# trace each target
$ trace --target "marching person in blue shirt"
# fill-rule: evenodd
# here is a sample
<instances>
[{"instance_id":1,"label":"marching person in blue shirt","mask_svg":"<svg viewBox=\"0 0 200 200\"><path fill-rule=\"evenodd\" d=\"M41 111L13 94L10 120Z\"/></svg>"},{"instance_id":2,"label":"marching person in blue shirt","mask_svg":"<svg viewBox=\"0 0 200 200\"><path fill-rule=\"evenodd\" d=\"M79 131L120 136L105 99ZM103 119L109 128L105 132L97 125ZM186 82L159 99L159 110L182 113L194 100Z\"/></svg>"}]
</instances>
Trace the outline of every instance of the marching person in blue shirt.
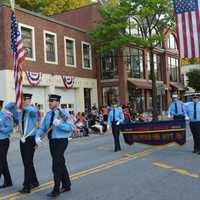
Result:
<instances>
[{"instance_id":1,"label":"marching person in blue shirt","mask_svg":"<svg viewBox=\"0 0 200 200\"><path fill-rule=\"evenodd\" d=\"M172 99L172 101L169 107L168 112L168 116L169 118L173 117L174 120L185 120L185 116L186 114L185 110L185 106L183 102L182 102L177 94L173 94Z\"/></svg>"},{"instance_id":2,"label":"marching person in blue shirt","mask_svg":"<svg viewBox=\"0 0 200 200\"><path fill-rule=\"evenodd\" d=\"M49 95L49 107L51 110L45 115L44 119L40 128L37 132L36 140L36 144L39 144L41 142L41 138L48 134L49 143L50 151L52 158L52 169L54 177L54 187L52 191L47 195L50 197L55 197L59 196L60 192L66 192L71 190L71 183L69 175L67 168L65 164L65 160L64 153L67 148L68 144L68 139L75 129L74 123L68 119L69 115L67 113L63 115L63 114L59 108L61 96L52 94L53 95ZM60 184L62 181L62 187L60 191Z\"/></svg>"},{"instance_id":3,"label":"marching person in blue shirt","mask_svg":"<svg viewBox=\"0 0 200 200\"><path fill-rule=\"evenodd\" d=\"M200 154L200 108L199 95L194 94L192 97L193 102L189 103L186 107L186 112L188 119L189 117L190 124L190 128L193 136L194 146L193 153L197 153Z\"/></svg>"},{"instance_id":4,"label":"marching person in blue shirt","mask_svg":"<svg viewBox=\"0 0 200 200\"><path fill-rule=\"evenodd\" d=\"M12 182L8 166L7 160L7 156L10 140L9 142L10 134L11 134L13 130L13 126L12 117L9 112L3 111L2 110L3 102L4 101L0 100L0 178L3 174L4 178L4 184L0 186L0 188L4 188L12 186Z\"/></svg>"},{"instance_id":5,"label":"marching person in blue shirt","mask_svg":"<svg viewBox=\"0 0 200 200\"><path fill-rule=\"evenodd\" d=\"M20 150L23 163L24 167L24 179L23 186L22 190L18 191L21 193L30 193L32 189L39 186L39 183L36 174L33 161L35 150L35 137L38 126L38 109L34 106L31 103L32 98L32 94L24 93L23 96L24 100L24 104L23 109L21 115L20 124L21 122L21 129L22 137L20 141Z\"/></svg>"},{"instance_id":6,"label":"marching person in blue shirt","mask_svg":"<svg viewBox=\"0 0 200 200\"><path fill-rule=\"evenodd\" d=\"M119 124L123 122L124 120L124 115L121 107L118 107L117 102L116 100L113 100L112 105L112 107L109 112L108 117L108 130L111 126L112 128L112 132L114 140L114 150L115 152L120 151L121 151L120 141L119 139L120 133L119 128Z\"/></svg>"}]
</instances>

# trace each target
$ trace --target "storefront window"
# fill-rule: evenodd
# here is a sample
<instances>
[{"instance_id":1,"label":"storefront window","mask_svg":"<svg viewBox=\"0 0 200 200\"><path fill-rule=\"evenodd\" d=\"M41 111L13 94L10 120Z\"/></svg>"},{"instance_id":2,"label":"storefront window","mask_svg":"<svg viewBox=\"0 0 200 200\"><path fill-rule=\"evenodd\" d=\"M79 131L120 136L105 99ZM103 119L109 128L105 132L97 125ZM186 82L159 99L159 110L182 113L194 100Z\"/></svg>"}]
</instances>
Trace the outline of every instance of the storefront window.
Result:
<instances>
[{"instance_id":1,"label":"storefront window","mask_svg":"<svg viewBox=\"0 0 200 200\"><path fill-rule=\"evenodd\" d=\"M177 50L177 47L176 40L173 34L171 34L168 36L167 43L167 48L173 49Z\"/></svg>"},{"instance_id":2,"label":"storefront window","mask_svg":"<svg viewBox=\"0 0 200 200\"><path fill-rule=\"evenodd\" d=\"M56 61L55 54L55 36L53 35L47 34L45 35L46 37L46 49L47 61L54 62Z\"/></svg>"},{"instance_id":3,"label":"storefront window","mask_svg":"<svg viewBox=\"0 0 200 200\"><path fill-rule=\"evenodd\" d=\"M163 80L162 75L162 71L161 60L161 56L157 54L154 54L154 68L155 72L156 80L161 81ZM150 55L148 51L147 56L147 65L148 75L150 80L152 79L151 76L150 60Z\"/></svg>"},{"instance_id":4,"label":"storefront window","mask_svg":"<svg viewBox=\"0 0 200 200\"><path fill-rule=\"evenodd\" d=\"M84 100L85 110L86 112L90 110L91 108L91 89L89 88L84 88Z\"/></svg>"},{"instance_id":5,"label":"storefront window","mask_svg":"<svg viewBox=\"0 0 200 200\"><path fill-rule=\"evenodd\" d=\"M27 58L34 59L33 50L33 29L32 29L25 27L21 26L21 29L23 41L23 48L24 48L26 52L26 56Z\"/></svg>"},{"instance_id":6,"label":"storefront window","mask_svg":"<svg viewBox=\"0 0 200 200\"><path fill-rule=\"evenodd\" d=\"M144 52L141 50L133 48L127 48L125 52L125 56L127 57L128 73L128 77L130 78L134 78L143 79L144 77Z\"/></svg>"},{"instance_id":7,"label":"storefront window","mask_svg":"<svg viewBox=\"0 0 200 200\"><path fill-rule=\"evenodd\" d=\"M168 64L170 72L170 81L174 82L178 82L179 80L179 64L178 59L170 57L168 57Z\"/></svg>"},{"instance_id":8,"label":"storefront window","mask_svg":"<svg viewBox=\"0 0 200 200\"><path fill-rule=\"evenodd\" d=\"M116 55L114 51L111 52L105 55L102 55L101 60L101 76L103 80L108 79L116 79L118 78L118 74L117 59Z\"/></svg>"}]
</instances>

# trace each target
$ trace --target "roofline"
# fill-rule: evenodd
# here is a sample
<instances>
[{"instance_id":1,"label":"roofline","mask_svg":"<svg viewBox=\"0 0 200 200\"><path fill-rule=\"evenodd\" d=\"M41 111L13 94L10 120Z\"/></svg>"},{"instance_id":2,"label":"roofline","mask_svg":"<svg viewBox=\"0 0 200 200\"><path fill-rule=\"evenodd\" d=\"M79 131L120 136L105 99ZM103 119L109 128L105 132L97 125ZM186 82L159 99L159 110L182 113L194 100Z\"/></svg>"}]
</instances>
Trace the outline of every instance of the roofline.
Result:
<instances>
[{"instance_id":1,"label":"roofline","mask_svg":"<svg viewBox=\"0 0 200 200\"><path fill-rule=\"evenodd\" d=\"M54 18L45 16L38 13L33 12L25 9L23 8L18 7L20 6L16 6L15 9L16 10L20 11L33 16L36 17L52 22L53 22L57 24L70 28L80 32L87 33L87 31L85 30L72 25L64 23L55 19ZM10 5L6 3L0 3L0 8L2 7L6 7L10 8Z\"/></svg>"},{"instance_id":2,"label":"roofline","mask_svg":"<svg viewBox=\"0 0 200 200\"><path fill-rule=\"evenodd\" d=\"M99 3L100 2L96 2L92 3L79 7L72 9L67 10L60 13L58 13L50 16L55 16L65 13L72 12L76 10L83 9L81 8L89 7L94 5L98 5Z\"/></svg>"}]
</instances>

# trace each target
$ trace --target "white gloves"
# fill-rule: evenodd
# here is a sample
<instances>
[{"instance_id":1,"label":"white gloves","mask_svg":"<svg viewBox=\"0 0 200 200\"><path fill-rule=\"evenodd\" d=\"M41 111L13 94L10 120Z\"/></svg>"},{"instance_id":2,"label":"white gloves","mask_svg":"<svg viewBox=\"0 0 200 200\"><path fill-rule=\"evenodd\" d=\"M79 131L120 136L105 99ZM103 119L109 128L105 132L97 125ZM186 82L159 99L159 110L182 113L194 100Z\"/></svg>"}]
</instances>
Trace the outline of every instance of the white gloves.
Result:
<instances>
[{"instance_id":1,"label":"white gloves","mask_svg":"<svg viewBox=\"0 0 200 200\"><path fill-rule=\"evenodd\" d=\"M119 121L115 124L118 125L120 124L120 121Z\"/></svg>"},{"instance_id":2,"label":"white gloves","mask_svg":"<svg viewBox=\"0 0 200 200\"><path fill-rule=\"evenodd\" d=\"M185 120L187 120L188 122L189 118L188 115L187 117L186 115Z\"/></svg>"},{"instance_id":3,"label":"white gloves","mask_svg":"<svg viewBox=\"0 0 200 200\"><path fill-rule=\"evenodd\" d=\"M107 125L107 130L109 130L110 129L110 125Z\"/></svg>"},{"instance_id":4,"label":"white gloves","mask_svg":"<svg viewBox=\"0 0 200 200\"><path fill-rule=\"evenodd\" d=\"M22 143L25 143L26 142L26 138L24 136L20 139Z\"/></svg>"},{"instance_id":5,"label":"white gloves","mask_svg":"<svg viewBox=\"0 0 200 200\"><path fill-rule=\"evenodd\" d=\"M41 138L37 136L36 138L35 136L35 142L38 146L42 141Z\"/></svg>"},{"instance_id":6,"label":"white gloves","mask_svg":"<svg viewBox=\"0 0 200 200\"><path fill-rule=\"evenodd\" d=\"M57 119L54 119L53 124L55 126L59 126L61 124L61 120Z\"/></svg>"},{"instance_id":7,"label":"white gloves","mask_svg":"<svg viewBox=\"0 0 200 200\"><path fill-rule=\"evenodd\" d=\"M171 118L170 114L168 114L168 118Z\"/></svg>"}]
</instances>

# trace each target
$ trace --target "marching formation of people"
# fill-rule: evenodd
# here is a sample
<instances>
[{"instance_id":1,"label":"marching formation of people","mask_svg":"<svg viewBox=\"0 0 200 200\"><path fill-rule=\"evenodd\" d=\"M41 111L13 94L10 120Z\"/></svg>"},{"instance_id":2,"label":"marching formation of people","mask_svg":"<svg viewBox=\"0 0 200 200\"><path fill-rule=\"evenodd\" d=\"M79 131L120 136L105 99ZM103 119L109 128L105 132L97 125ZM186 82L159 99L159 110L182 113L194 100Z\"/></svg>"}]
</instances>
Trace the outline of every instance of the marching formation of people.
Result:
<instances>
[{"instance_id":1,"label":"marching formation of people","mask_svg":"<svg viewBox=\"0 0 200 200\"><path fill-rule=\"evenodd\" d=\"M34 166L33 158L36 148L46 136L49 140L49 147L52 160L52 170L54 181L54 186L52 191L47 195L50 197L57 197L62 192L66 192L71 190L71 183L70 178L66 164L64 154L68 146L69 138L78 135L88 136L91 131L98 132L102 134L110 129L112 132L114 144L114 151L116 152L121 150L120 139L120 132L119 127L121 123L129 123L136 120L140 122L150 121L144 115L143 113L136 114L130 105L123 105L120 107L117 101L113 99L111 107L105 106L101 107L99 111L95 105L86 113L80 112L75 115L73 111L69 112L66 108L62 109L60 107L61 96L54 94L49 95L49 107L50 111L46 113L41 123L41 116L39 110L38 105L32 105L32 94L23 94L24 101L23 104L23 109L19 112L14 103L9 102L3 106L4 101L0 101L0 178L3 177L5 182L0 187L1 188L5 188L13 185L12 179L9 170L7 159L7 155L10 141L9 139L15 125L17 125L22 136L20 142L20 151L24 169L24 179L22 188L19 192L23 194L30 193L33 188L39 187L39 183ZM168 111L168 118L172 118L175 120L189 120L190 126L194 141L194 148L193 152L200 154L200 96L196 95L193 95L193 101L185 105L180 99L178 95L173 95Z\"/></svg>"}]
</instances>

